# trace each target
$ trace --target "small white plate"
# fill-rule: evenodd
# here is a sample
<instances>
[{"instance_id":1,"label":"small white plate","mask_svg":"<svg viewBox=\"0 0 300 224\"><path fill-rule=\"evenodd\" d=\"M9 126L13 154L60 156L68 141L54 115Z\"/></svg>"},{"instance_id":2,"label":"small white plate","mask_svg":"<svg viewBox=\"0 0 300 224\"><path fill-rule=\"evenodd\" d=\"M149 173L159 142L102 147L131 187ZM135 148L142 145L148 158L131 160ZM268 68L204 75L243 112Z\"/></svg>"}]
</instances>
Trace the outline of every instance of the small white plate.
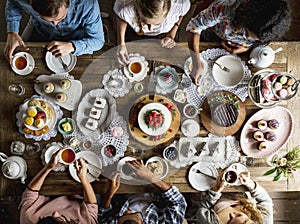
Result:
<instances>
[{"instance_id":1,"label":"small white plate","mask_svg":"<svg viewBox=\"0 0 300 224\"><path fill-rule=\"evenodd\" d=\"M136 160L136 158L127 156L127 157L122 158L118 163L117 166L117 172L118 170L121 174L121 178L128 180L130 180L135 179L130 175L128 175L124 174L123 170L122 169L125 164L126 161L132 161Z\"/></svg>"},{"instance_id":2,"label":"small white plate","mask_svg":"<svg viewBox=\"0 0 300 224\"><path fill-rule=\"evenodd\" d=\"M199 135L200 130L200 126L199 126L198 122L192 119L186 119L181 125L181 132L187 137L194 137L198 135Z\"/></svg>"},{"instance_id":3,"label":"small white plate","mask_svg":"<svg viewBox=\"0 0 300 224\"><path fill-rule=\"evenodd\" d=\"M15 67L11 66L12 70L17 74L23 76L30 74L34 69L35 65L35 63L34 59L29 53L25 52L19 52L14 55L14 56L23 55L26 59L27 57L27 62L29 65L27 69L21 70L17 70Z\"/></svg>"},{"instance_id":4,"label":"small white plate","mask_svg":"<svg viewBox=\"0 0 300 224\"><path fill-rule=\"evenodd\" d=\"M59 149L63 147L63 144L59 142L53 142L51 143L46 145L43 150L41 156L42 161L43 165L44 165L48 164L53 154L59 150ZM66 167L67 166L62 166L54 169L54 171L58 172L59 171L65 171Z\"/></svg>"},{"instance_id":5,"label":"small white plate","mask_svg":"<svg viewBox=\"0 0 300 224\"><path fill-rule=\"evenodd\" d=\"M237 186L241 185L241 183L239 179L239 175L244 172L248 172L248 170L246 166L240 163L233 163L235 164L231 164L226 170L228 171L232 170L232 171L236 172L237 176L237 180L233 183L227 183L228 185Z\"/></svg>"},{"instance_id":6,"label":"small white plate","mask_svg":"<svg viewBox=\"0 0 300 224\"><path fill-rule=\"evenodd\" d=\"M195 164L191 167L189 171L188 178L189 182L193 188L199 191L205 191L210 189L215 185L216 181L215 179L208 177L200 173L197 173L197 170L199 170L204 173L214 177L217 177L218 175L217 169L211 164L207 162L203 161L202 161Z\"/></svg>"},{"instance_id":7,"label":"small white plate","mask_svg":"<svg viewBox=\"0 0 300 224\"><path fill-rule=\"evenodd\" d=\"M47 51L45 58L47 66L49 69L57 74L67 73L73 70L76 64L77 60L76 56L72 54L71 53L62 57L61 57L63 61L67 66L67 70L64 69L62 64L60 63L58 58L54 57L51 52Z\"/></svg>"},{"instance_id":8,"label":"small white plate","mask_svg":"<svg viewBox=\"0 0 300 224\"><path fill-rule=\"evenodd\" d=\"M166 160L158 156L154 156L150 158L146 161L146 162L145 166L147 167L150 162L156 162L158 161L162 163L163 167L163 173L157 178L161 179L165 178L167 176L168 172L168 164Z\"/></svg>"},{"instance_id":9,"label":"small white plate","mask_svg":"<svg viewBox=\"0 0 300 224\"><path fill-rule=\"evenodd\" d=\"M102 164L100 159L98 155L93 152L89 151L81 151L77 153L76 156L77 159L81 158L85 159L88 163L88 172L87 176L90 183L91 182L95 181L95 176L97 176L97 177L101 174ZM80 182L80 180L78 176L77 177L77 172L74 166L74 164L70 164L72 165L69 165L69 171L72 177L78 182Z\"/></svg>"},{"instance_id":10,"label":"small white plate","mask_svg":"<svg viewBox=\"0 0 300 224\"><path fill-rule=\"evenodd\" d=\"M226 55L217 59L216 61L219 65L227 67L230 71L225 71L220 68L221 67L216 64L214 64L212 69L212 73L215 80L218 84L227 87L232 87L236 85L243 79L244 75L244 68L242 63L240 59L234 56L230 55Z\"/></svg>"},{"instance_id":11,"label":"small white plate","mask_svg":"<svg viewBox=\"0 0 300 224\"><path fill-rule=\"evenodd\" d=\"M138 115L138 123L140 127L141 130L145 133L149 135L154 136L160 135L166 132L169 128L171 124L172 120L171 112L169 111L167 107L162 104L158 103L150 103L146 105L140 110L140 111ZM150 110L152 110L155 109L161 112L161 113L164 117L164 120L163 125L155 130L154 130L147 126L146 122L145 121L145 113Z\"/></svg>"}]
</instances>

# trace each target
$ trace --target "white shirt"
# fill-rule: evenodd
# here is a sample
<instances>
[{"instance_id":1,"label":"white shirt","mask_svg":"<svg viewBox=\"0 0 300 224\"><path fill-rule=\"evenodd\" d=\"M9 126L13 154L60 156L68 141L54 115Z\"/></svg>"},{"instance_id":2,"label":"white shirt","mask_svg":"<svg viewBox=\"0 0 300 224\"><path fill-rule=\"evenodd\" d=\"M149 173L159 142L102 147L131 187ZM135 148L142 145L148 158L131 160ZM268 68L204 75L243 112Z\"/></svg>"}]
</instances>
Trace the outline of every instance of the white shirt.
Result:
<instances>
[{"instance_id":1,"label":"white shirt","mask_svg":"<svg viewBox=\"0 0 300 224\"><path fill-rule=\"evenodd\" d=\"M169 32L173 27L176 22L178 21L180 16L184 16L188 11L190 7L190 0L171 0L171 6L169 11L164 21L159 25L155 26L153 30L151 31L149 30L147 25L144 25L143 28L144 35L151 36L155 36L160 34ZM138 18L136 15L136 11L134 8L134 0L116 0L115 4L114 5L114 11L119 18L127 22L132 28L136 33L139 33L141 28L139 23Z\"/></svg>"}]
</instances>

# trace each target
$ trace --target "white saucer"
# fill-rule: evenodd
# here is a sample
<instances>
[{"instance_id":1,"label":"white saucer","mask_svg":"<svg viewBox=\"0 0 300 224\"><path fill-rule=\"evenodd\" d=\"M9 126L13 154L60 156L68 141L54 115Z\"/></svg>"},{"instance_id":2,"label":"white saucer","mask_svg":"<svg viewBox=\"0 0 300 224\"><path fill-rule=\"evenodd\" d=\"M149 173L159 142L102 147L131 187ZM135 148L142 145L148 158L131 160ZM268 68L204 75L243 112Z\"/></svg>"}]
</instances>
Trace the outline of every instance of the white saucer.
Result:
<instances>
[{"instance_id":1,"label":"white saucer","mask_svg":"<svg viewBox=\"0 0 300 224\"><path fill-rule=\"evenodd\" d=\"M12 70L17 74L23 76L30 74L34 69L35 65L35 63L34 59L29 53L25 52L19 52L14 55L14 56L23 55L26 59L27 57L27 62L29 65L27 69L21 70L17 70L15 67L11 66Z\"/></svg>"},{"instance_id":2,"label":"white saucer","mask_svg":"<svg viewBox=\"0 0 300 224\"><path fill-rule=\"evenodd\" d=\"M198 135L199 135L200 127L197 121L196 121L192 119L186 119L181 125L181 132L187 137L194 137ZM189 126L192 127L188 129L185 127Z\"/></svg>"},{"instance_id":3,"label":"white saucer","mask_svg":"<svg viewBox=\"0 0 300 224\"><path fill-rule=\"evenodd\" d=\"M59 142L53 142L51 143L46 145L43 150L41 156L42 161L43 165L44 165L48 164L53 154L59 150L59 149L63 147L63 144ZM62 166L54 169L54 171L58 172L59 171L65 171L66 167L67 166Z\"/></svg>"},{"instance_id":4,"label":"white saucer","mask_svg":"<svg viewBox=\"0 0 300 224\"><path fill-rule=\"evenodd\" d=\"M120 160L119 161L117 165L117 172L118 170L121 174L121 178L128 180L130 180L134 179L131 175L127 175L123 173L122 168L126 161L132 161L136 160L136 158L127 156L128 157L125 157Z\"/></svg>"},{"instance_id":5,"label":"white saucer","mask_svg":"<svg viewBox=\"0 0 300 224\"><path fill-rule=\"evenodd\" d=\"M47 66L49 69L57 74L67 73L73 70L76 64L77 60L76 56L72 54L71 53L62 57L61 57L63 61L67 66L67 70L64 70L64 69L58 58L54 57L51 52L47 51L45 58Z\"/></svg>"},{"instance_id":6,"label":"white saucer","mask_svg":"<svg viewBox=\"0 0 300 224\"><path fill-rule=\"evenodd\" d=\"M141 81L146 77L147 73L149 70L148 63L143 56L135 56L130 58L130 62L136 61L140 61L142 65L142 70L140 74L138 75L131 76L131 74L128 69L127 65L123 67L123 71L125 76L129 79L129 82L140 81Z\"/></svg>"},{"instance_id":7,"label":"white saucer","mask_svg":"<svg viewBox=\"0 0 300 224\"><path fill-rule=\"evenodd\" d=\"M88 173L87 175L89 182L93 182L95 179L95 177L97 177L101 174L102 164L100 159L98 155L93 152L89 151L81 151L77 153L76 156L77 159L82 158L86 160L89 164L88 165ZM74 164L70 164L72 165L69 165L69 171L72 177L78 182L80 182L80 180L78 176L77 177L77 172L74 166Z\"/></svg>"},{"instance_id":8,"label":"white saucer","mask_svg":"<svg viewBox=\"0 0 300 224\"><path fill-rule=\"evenodd\" d=\"M239 175L244 172L248 172L248 170L246 166L240 163L234 163L230 165L227 169L227 171L233 170L233 171L237 173L238 178L237 179L234 183L227 183L228 185L237 186L241 185L241 183L239 179Z\"/></svg>"}]
</instances>

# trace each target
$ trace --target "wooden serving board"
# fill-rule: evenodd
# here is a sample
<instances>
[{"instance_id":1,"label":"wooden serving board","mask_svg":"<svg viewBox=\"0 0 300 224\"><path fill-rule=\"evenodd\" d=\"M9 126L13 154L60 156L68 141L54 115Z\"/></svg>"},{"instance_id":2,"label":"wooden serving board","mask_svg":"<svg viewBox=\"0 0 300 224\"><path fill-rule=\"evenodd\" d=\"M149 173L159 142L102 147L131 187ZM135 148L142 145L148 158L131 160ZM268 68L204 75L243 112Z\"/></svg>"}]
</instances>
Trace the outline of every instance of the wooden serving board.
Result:
<instances>
[{"instance_id":1,"label":"wooden serving board","mask_svg":"<svg viewBox=\"0 0 300 224\"><path fill-rule=\"evenodd\" d=\"M131 109L130 109L128 126L130 132L132 136L140 142L146 145L151 146L155 146L164 143L173 138L178 131L180 126L180 112L176 106L170 99L160 95L155 95L154 100L149 99L149 95L144 95L135 101ZM172 106L171 113L172 117L172 121L170 126L168 130L163 134L159 136L152 136L148 135L141 131L138 124L138 114L142 107L149 103L160 103L164 105L168 104Z\"/></svg>"},{"instance_id":2,"label":"wooden serving board","mask_svg":"<svg viewBox=\"0 0 300 224\"><path fill-rule=\"evenodd\" d=\"M204 101L202 106L202 110L200 114L202 124L207 130L208 131L219 136L227 136L232 135L238 131L241 127L245 119L246 115L246 110L243 102L234 94L230 92L226 91L217 91L208 96ZM209 99L220 93L232 97L236 96L240 106L238 113L238 117L236 122L232 125L228 127L223 127L218 125L212 120L211 115L212 113L211 108L208 102L208 98Z\"/></svg>"}]
</instances>

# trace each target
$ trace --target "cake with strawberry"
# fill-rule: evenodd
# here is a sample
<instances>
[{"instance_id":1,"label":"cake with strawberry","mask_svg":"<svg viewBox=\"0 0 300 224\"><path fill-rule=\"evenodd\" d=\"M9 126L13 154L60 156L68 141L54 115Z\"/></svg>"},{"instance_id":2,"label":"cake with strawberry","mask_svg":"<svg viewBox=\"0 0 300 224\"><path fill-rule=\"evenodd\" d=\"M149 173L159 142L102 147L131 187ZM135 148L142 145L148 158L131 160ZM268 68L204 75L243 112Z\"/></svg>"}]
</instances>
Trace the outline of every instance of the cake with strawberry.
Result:
<instances>
[{"instance_id":1,"label":"cake with strawberry","mask_svg":"<svg viewBox=\"0 0 300 224\"><path fill-rule=\"evenodd\" d=\"M144 117L146 125L153 130L155 130L162 126L164 121L164 117L160 110L154 109L153 110L149 110L145 113L145 117Z\"/></svg>"}]
</instances>

